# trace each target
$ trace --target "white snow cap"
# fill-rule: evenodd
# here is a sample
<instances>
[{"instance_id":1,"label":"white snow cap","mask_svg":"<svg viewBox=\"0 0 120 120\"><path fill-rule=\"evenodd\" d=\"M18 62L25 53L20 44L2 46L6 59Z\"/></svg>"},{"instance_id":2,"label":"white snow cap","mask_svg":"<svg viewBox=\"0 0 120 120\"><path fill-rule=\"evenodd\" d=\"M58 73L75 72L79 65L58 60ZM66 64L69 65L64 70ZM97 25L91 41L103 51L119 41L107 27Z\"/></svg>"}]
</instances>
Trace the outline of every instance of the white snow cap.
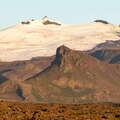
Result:
<instances>
[{"instance_id":1,"label":"white snow cap","mask_svg":"<svg viewBox=\"0 0 120 120\"><path fill-rule=\"evenodd\" d=\"M117 33L119 33L120 31L120 27L116 25L99 23L100 22L93 22L88 24L74 25L48 25L44 25L43 22L47 21L48 23L52 21L54 23L56 23L56 21L49 19L47 18L49 17L45 17L41 20L38 20L30 21L30 24L18 24L9 28L0 31L0 60L5 61L25 60L30 59L33 57L42 56L51 56L55 54L56 52L57 47L58 47L64 44L66 46L72 49L79 50L86 50L90 49L94 47L98 44L106 41L107 40L119 40L120 38Z\"/></svg>"}]
</instances>

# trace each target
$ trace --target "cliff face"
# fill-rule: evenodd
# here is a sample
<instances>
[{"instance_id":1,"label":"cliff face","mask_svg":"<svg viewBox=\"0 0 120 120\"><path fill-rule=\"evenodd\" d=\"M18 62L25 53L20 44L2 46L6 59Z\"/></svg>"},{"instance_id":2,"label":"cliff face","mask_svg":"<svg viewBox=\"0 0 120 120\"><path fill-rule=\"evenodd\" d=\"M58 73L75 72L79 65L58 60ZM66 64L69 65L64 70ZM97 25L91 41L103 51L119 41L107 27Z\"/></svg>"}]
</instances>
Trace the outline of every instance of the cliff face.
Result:
<instances>
[{"instance_id":1,"label":"cliff face","mask_svg":"<svg viewBox=\"0 0 120 120\"><path fill-rule=\"evenodd\" d=\"M80 57L78 52L75 52L65 46L62 46L58 48L56 53L56 57L53 63L54 64L58 65L60 67L61 71L69 71L69 72L73 70L74 70L75 67L80 65L79 64Z\"/></svg>"}]
</instances>

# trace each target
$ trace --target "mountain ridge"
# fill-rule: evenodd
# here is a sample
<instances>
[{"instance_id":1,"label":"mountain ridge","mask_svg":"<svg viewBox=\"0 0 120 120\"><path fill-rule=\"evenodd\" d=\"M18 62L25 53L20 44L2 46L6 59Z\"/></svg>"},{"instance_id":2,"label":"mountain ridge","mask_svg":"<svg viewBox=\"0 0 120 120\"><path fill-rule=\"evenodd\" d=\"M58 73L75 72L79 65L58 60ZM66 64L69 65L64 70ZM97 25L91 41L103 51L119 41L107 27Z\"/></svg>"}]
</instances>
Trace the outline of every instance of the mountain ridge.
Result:
<instances>
[{"instance_id":1,"label":"mountain ridge","mask_svg":"<svg viewBox=\"0 0 120 120\"><path fill-rule=\"evenodd\" d=\"M110 65L100 61L95 58L84 53L78 52L80 51L75 51L63 46L62 46L57 49L56 56L58 57L53 61L51 65L40 73L34 76L26 81L25 82L29 84L32 84L33 88L37 91L39 91L38 94L42 96L44 102L60 102L72 103L75 99L76 103L87 102L96 102L94 101L101 102L111 102L111 101L115 102L119 101L119 93L116 91L119 91L119 77L120 77L119 73L120 69L119 65ZM48 91L50 92L46 93L46 89L50 90ZM116 95L116 98L112 97ZM63 57L59 57L59 55L61 56ZM113 73L112 75L109 73ZM73 96L70 94L74 94ZM75 61L78 60L79 62ZM36 85L33 84L36 83ZM56 61L57 58L57 63Z\"/></svg>"}]
</instances>

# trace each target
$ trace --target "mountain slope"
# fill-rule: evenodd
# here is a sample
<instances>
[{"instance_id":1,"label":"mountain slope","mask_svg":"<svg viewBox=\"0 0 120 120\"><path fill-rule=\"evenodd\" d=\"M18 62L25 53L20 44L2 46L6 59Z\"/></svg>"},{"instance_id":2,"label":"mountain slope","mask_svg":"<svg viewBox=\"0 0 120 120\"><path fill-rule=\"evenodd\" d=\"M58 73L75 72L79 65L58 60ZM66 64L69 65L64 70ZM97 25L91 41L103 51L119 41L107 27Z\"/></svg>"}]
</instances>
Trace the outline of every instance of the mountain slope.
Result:
<instances>
[{"instance_id":1,"label":"mountain slope","mask_svg":"<svg viewBox=\"0 0 120 120\"><path fill-rule=\"evenodd\" d=\"M82 53L78 51L74 51L64 46L62 46L57 49L56 57L54 61L52 62L51 66L46 69L42 72L25 81L26 84L32 85L32 90L33 96L37 98L37 100L43 101L46 102L62 102L67 103L94 102L118 102L120 99L119 95L120 95L118 91L120 91L119 85L120 85L119 79L120 77L119 70L120 72L120 66L118 65L110 65L100 61L84 53Z\"/></svg>"},{"instance_id":2,"label":"mountain slope","mask_svg":"<svg viewBox=\"0 0 120 120\"><path fill-rule=\"evenodd\" d=\"M88 54L92 56L97 58L98 59L111 64L115 64L120 62L120 40L116 40L118 41L107 41L103 43L99 44L94 48L93 49L88 51Z\"/></svg>"},{"instance_id":3,"label":"mountain slope","mask_svg":"<svg viewBox=\"0 0 120 120\"><path fill-rule=\"evenodd\" d=\"M46 57L34 58L28 61L24 61L8 62L0 62L0 99L15 100L24 100L23 90L26 94L27 92L30 87L30 86L23 83L21 82L23 81L38 73L42 71L47 67L48 67L51 62L54 58L54 56L50 57ZM31 93L32 92L28 93L31 94Z\"/></svg>"},{"instance_id":4,"label":"mountain slope","mask_svg":"<svg viewBox=\"0 0 120 120\"><path fill-rule=\"evenodd\" d=\"M3 30L0 31L0 60L5 61L25 60L31 59L32 57L41 56L50 56L54 55L57 48L59 46L64 44L72 49L79 50L87 50L92 48L98 44L107 40L117 40L120 38L118 34L120 31L120 27L116 25L109 24L105 24L98 22L93 22L88 24L80 25L65 25L55 21L45 18L46 19L31 21L23 22L7 29Z\"/></svg>"},{"instance_id":5,"label":"mountain slope","mask_svg":"<svg viewBox=\"0 0 120 120\"><path fill-rule=\"evenodd\" d=\"M95 52L90 52L89 54L94 57L98 59L106 62L106 63L115 64L120 62L120 49L113 48L111 49L104 49L93 51Z\"/></svg>"},{"instance_id":6,"label":"mountain slope","mask_svg":"<svg viewBox=\"0 0 120 120\"><path fill-rule=\"evenodd\" d=\"M60 46L57 50L55 58L54 56L50 58L35 58L30 61L19 62L13 63L8 63L5 68L5 66L1 64L0 68L4 69L1 73L1 78L3 78L1 82L0 83L0 99L30 101L38 102L66 103L75 103L108 102L119 102L120 100L120 87L119 89L120 83L120 65L118 64L109 64L102 62L99 60L83 52L77 51L72 50L65 46ZM50 64L51 60L52 62L50 66Z\"/></svg>"}]
</instances>

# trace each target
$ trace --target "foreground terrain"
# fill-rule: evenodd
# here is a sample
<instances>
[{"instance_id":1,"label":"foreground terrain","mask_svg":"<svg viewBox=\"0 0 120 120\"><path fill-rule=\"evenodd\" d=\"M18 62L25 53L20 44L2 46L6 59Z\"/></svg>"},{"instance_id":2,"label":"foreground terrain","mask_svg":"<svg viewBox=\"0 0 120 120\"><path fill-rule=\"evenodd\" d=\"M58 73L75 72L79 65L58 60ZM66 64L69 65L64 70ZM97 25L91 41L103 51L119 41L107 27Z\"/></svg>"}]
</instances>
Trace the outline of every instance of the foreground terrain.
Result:
<instances>
[{"instance_id":1,"label":"foreground terrain","mask_svg":"<svg viewBox=\"0 0 120 120\"><path fill-rule=\"evenodd\" d=\"M119 120L120 118L120 105L118 104L83 104L79 105L75 104L67 105L69 104L63 105L65 104L38 104L26 103L8 102L1 101L0 104L0 120L106 120Z\"/></svg>"}]
</instances>

